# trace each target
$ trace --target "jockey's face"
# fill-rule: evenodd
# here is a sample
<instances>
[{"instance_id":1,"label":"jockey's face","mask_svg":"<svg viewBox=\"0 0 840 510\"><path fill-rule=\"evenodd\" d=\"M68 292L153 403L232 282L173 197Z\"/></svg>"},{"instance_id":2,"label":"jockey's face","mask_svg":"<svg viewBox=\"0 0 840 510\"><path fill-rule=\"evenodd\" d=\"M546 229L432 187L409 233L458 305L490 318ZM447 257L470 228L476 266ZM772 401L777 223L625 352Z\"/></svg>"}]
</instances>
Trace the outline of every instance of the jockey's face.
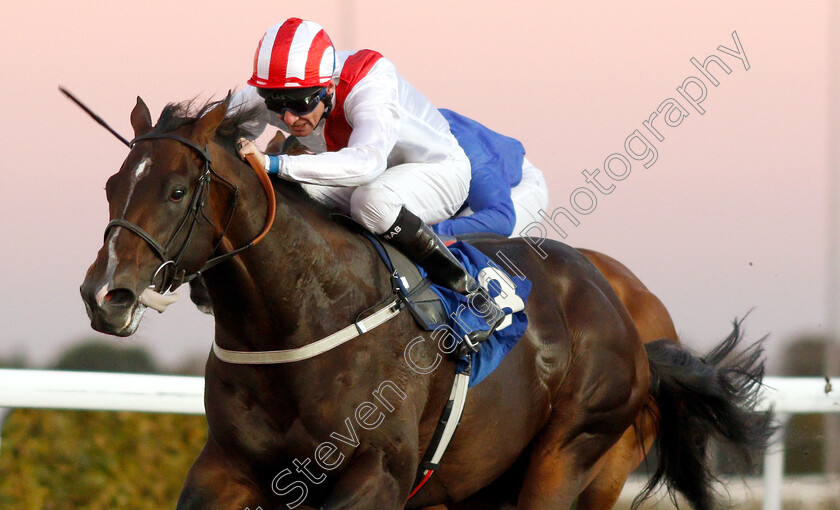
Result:
<instances>
[{"instance_id":1,"label":"jockey's face","mask_svg":"<svg viewBox=\"0 0 840 510\"><path fill-rule=\"evenodd\" d=\"M304 137L310 135L320 121L326 108L324 101L321 101L312 112L304 115L298 115L288 109L283 112L282 119L288 128L291 135L298 137ZM335 90L335 85L331 82L327 87L327 96L332 96Z\"/></svg>"}]
</instances>

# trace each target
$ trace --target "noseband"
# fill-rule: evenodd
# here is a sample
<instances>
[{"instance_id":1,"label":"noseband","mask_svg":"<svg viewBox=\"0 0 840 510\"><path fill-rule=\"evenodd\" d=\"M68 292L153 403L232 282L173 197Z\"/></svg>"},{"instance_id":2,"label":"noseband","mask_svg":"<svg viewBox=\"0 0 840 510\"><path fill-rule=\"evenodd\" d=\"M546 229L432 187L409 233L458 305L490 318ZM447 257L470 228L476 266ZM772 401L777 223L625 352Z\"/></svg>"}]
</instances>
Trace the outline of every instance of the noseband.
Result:
<instances>
[{"instance_id":1,"label":"noseband","mask_svg":"<svg viewBox=\"0 0 840 510\"><path fill-rule=\"evenodd\" d=\"M239 188L213 170L212 162L207 145L203 148L194 142L174 133L150 133L134 138L130 143L130 147L143 140L166 139L173 139L195 150L203 158L204 165L194 189L189 209L165 245L161 244L142 228L122 218L110 221L105 230L106 241L111 230L118 227L127 229L145 241L162 262L152 277L152 286L158 293L165 293L189 281L222 262L253 246L262 239L270 229L274 220L275 202L274 191L267 174L260 169L254 168L264 188L269 202L268 217L263 231L254 240L235 250L209 259L200 270L187 276L185 269L179 269L179 264L191 241L196 225L202 216L211 226L213 221L204 213L204 206L209 193L209 186L213 175L232 190L230 213L219 240L211 253L215 253L224 238L232 220L238 201ZM175 240L185 227L187 228L186 238L174 255L170 256ZM160 274L160 285L155 285Z\"/></svg>"}]
</instances>

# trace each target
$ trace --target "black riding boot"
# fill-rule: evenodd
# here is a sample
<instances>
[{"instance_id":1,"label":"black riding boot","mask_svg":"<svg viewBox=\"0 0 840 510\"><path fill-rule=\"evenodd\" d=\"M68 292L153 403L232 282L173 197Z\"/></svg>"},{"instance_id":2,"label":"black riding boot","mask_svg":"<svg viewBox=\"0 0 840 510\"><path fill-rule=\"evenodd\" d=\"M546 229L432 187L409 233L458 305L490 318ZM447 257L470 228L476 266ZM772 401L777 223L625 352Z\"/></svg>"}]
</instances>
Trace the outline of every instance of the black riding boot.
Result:
<instances>
[{"instance_id":1,"label":"black riding boot","mask_svg":"<svg viewBox=\"0 0 840 510\"><path fill-rule=\"evenodd\" d=\"M400 250L408 257L423 268L432 282L467 296L475 309L480 310L491 329L484 331L472 331L459 346L459 354L466 354L466 348L477 350L478 344L486 340L504 318L504 313L490 296L466 270L430 227L403 206L394 225L382 236Z\"/></svg>"}]
</instances>

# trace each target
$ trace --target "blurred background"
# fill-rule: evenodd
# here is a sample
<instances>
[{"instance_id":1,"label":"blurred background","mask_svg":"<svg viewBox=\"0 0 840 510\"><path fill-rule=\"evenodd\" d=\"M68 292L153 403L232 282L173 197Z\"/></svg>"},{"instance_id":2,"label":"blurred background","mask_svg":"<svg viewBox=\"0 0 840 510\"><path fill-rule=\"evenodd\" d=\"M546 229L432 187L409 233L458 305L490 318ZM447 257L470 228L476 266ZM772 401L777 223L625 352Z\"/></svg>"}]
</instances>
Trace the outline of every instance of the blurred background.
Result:
<instances>
[{"instance_id":1,"label":"blurred background","mask_svg":"<svg viewBox=\"0 0 840 510\"><path fill-rule=\"evenodd\" d=\"M840 155L840 39L840 9L833 1L660 3L557 2L333 0L301 3L255 2L86 2L82 4L38 1L5 4L0 24L2 184L0 188L0 276L0 358L3 366L56 367L200 374L212 341L213 319L198 312L185 295L163 315L148 313L136 335L122 340L91 331L77 288L101 244L108 213L103 184L120 166L127 149L57 91L63 84L126 137L130 137L129 113L139 94L155 116L167 102L216 97L243 86L251 74L254 50L267 27L293 15L320 22L339 49L376 48L437 106L452 108L524 143L528 157L547 177L551 201L549 214L558 207L574 210L569 197L586 185L597 199L587 214L575 213L580 224L561 223L568 244L603 251L627 265L669 307L683 342L701 352L728 334L732 320L750 313L744 324L749 340L767 335L769 372L787 375L838 375L836 337L840 307L840 227L838 210ZM611 182L603 173L605 160L613 153L626 154L625 140L638 128L655 144L659 158L647 168L635 160L625 179ZM809 420L791 449L806 453L803 472L838 468L838 456L825 449L822 418ZM642 124L670 97L680 102L688 113L677 128L655 122L664 140L654 140ZM676 89L691 75L704 81L707 91L700 115ZM712 54L722 59L732 73L709 67L720 84L713 87L689 59L703 61ZM4 434L0 473L4 479L17 471L8 456L9 442ZM608 195L597 192L581 173L598 171L601 184L616 186ZM736 32L747 63L718 48L737 49L732 32ZM547 227L547 236L561 240L560 232ZM84 508L80 503L53 508ZM0 498L10 491L0 484Z\"/></svg>"}]
</instances>

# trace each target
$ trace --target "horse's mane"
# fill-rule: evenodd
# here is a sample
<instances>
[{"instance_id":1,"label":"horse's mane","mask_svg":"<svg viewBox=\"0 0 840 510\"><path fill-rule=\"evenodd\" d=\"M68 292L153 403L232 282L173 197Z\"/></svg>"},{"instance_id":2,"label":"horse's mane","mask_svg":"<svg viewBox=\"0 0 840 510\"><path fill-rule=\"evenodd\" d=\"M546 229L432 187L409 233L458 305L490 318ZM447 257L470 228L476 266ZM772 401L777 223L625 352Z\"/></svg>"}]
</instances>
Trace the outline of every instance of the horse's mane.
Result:
<instances>
[{"instance_id":1,"label":"horse's mane","mask_svg":"<svg viewBox=\"0 0 840 510\"><path fill-rule=\"evenodd\" d=\"M158 134L175 131L182 127L194 124L200 118L223 101L217 100L208 100L202 103L195 99L174 103L169 103L163 109L153 131ZM236 139L249 134L243 125L254 118L259 114L259 107L236 107L233 111L229 112L216 131L216 142L223 146L227 151L236 152Z\"/></svg>"}]
</instances>

